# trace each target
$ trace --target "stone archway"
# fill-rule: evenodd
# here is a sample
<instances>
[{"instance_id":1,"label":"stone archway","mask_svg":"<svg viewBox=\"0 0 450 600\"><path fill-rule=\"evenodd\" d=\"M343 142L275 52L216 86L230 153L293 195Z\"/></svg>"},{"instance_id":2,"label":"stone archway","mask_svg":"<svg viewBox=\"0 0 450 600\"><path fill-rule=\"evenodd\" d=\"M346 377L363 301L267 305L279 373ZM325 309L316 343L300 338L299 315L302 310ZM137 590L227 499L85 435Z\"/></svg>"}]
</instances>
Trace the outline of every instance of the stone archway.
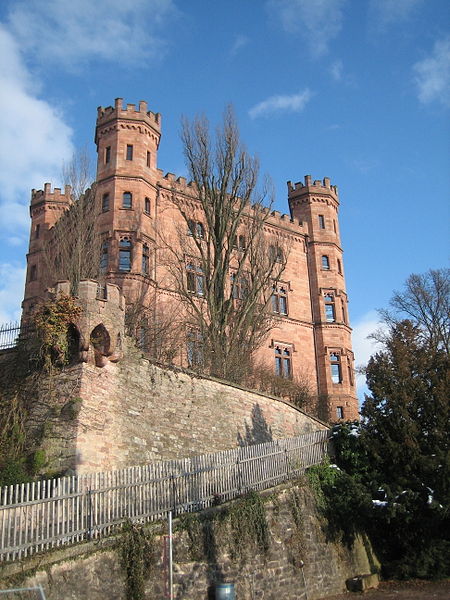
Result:
<instances>
[{"instance_id":1,"label":"stone archway","mask_svg":"<svg viewBox=\"0 0 450 600\"><path fill-rule=\"evenodd\" d=\"M108 362L107 357L111 355L111 340L108 332L104 325L101 323L92 330L90 337L90 342L94 350L95 364L101 367L105 366Z\"/></svg>"}]
</instances>

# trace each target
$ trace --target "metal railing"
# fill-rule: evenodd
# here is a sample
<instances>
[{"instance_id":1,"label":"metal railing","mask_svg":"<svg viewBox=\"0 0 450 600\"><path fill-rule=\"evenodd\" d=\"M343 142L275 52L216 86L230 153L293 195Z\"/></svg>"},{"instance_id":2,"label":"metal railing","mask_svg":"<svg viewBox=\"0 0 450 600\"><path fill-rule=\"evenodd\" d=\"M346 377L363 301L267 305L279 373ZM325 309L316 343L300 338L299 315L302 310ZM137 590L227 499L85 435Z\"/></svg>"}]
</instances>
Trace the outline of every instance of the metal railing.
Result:
<instances>
[{"instance_id":1,"label":"metal railing","mask_svg":"<svg viewBox=\"0 0 450 600\"><path fill-rule=\"evenodd\" d=\"M165 518L171 510L175 515L187 512L194 512L222 502L231 500L251 490L263 490L299 476L309 466L320 463L327 451L328 429L291 438L183 459L164 461L112 471L0 487L0 561L11 561L59 546L110 535L118 531L126 518L142 523Z\"/></svg>"}]
</instances>

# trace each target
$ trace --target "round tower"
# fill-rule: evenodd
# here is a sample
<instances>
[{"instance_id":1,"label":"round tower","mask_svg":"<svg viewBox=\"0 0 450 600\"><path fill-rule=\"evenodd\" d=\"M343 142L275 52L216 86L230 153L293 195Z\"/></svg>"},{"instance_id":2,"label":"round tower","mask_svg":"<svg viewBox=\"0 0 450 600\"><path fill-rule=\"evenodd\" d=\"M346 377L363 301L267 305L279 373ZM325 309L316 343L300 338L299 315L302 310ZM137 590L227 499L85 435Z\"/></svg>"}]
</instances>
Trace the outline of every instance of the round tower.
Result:
<instances>
[{"instance_id":1,"label":"round tower","mask_svg":"<svg viewBox=\"0 0 450 600\"><path fill-rule=\"evenodd\" d=\"M105 279L119 285L123 290L128 302L142 293L142 289L148 287L153 275L152 267L155 242L154 235L154 225L157 196L156 180L159 175L157 168L157 154L161 133L161 114L148 111L146 101L141 101L138 106L123 103L121 98L115 100L115 107L98 107L95 140L98 154L97 177L97 191L100 208L98 227L102 239L101 270Z\"/></svg>"},{"instance_id":2,"label":"round tower","mask_svg":"<svg viewBox=\"0 0 450 600\"><path fill-rule=\"evenodd\" d=\"M31 220L29 246L27 257L27 269L24 298L22 305L23 314L25 318L39 299L44 297L47 287L54 283L44 255L44 248L50 236L49 232L72 202L72 191L69 185L65 186L64 192L59 188L52 188L50 183L45 183L43 190L32 190L31 194L30 213Z\"/></svg>"},{"instance_id":3,"label":"round tower","mask_svg":"<svg viewBox=\"0 0 450 600\"><path fill-rule=\"evenodd\" d=\"M351 342L351 330L348 319L347 299L343 266L343 254L340 238L338 217L339 201L337 186L331 185L329 178L312 181L311 176L307 175L303 183L288 183L288 197L292 217L307 224L308 232L308 268L310 281L312 310L315 340L318 384L322 417L330 421L358 419L358 405L354 375L354 358Z\"/></svg>"}]
</instances>

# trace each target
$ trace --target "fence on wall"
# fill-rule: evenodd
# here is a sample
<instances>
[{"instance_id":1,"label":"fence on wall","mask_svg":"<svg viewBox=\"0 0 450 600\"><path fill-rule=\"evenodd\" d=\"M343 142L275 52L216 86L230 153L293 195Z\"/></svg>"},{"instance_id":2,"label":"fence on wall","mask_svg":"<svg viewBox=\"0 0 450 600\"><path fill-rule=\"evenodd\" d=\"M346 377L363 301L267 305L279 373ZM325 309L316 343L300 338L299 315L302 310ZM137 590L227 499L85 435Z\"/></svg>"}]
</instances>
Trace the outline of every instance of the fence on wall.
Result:
<instances>
[{"instance_id":1,"label":"fence on wall","mask_svg":"<svg viewBox=\"0 0 450 600\"><path fill-rule=\"evenodd\" d=\"M327 451L328 429L285 439L182 459L164 461L124 469L0 487L0 561L11 561L28 556L36 552L82 541L96 539L116 533L127 518L142 523L163 519L171 510L174 515L197 511L232 499L251 490L263 490L301 475L307 467L320 463Z\"/></svg>"},{"instance_id":2,"label":"fence on wall","mask_svg":"<svg viewBox=\"0 0 450 600\"><path fill-rule=\"evenodd\" d=\"M8 323L0 324L0 350L5 350L10 348L14 348L17 344L20 335L27 335L29 332L27 328L21 326L19 322L10 322Z\"/></svg>"}]
</instances>

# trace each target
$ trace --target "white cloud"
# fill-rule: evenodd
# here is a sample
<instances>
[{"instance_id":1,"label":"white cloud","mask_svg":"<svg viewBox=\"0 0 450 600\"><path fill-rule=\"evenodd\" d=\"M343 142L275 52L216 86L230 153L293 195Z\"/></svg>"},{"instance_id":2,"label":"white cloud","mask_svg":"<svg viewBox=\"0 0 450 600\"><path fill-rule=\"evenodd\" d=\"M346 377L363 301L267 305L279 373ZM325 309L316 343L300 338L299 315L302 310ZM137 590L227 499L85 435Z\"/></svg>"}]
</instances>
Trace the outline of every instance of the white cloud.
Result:
<instances>
[{"instance_id":1,"label":"white cloud","mask_svg":"<svg viewBox=\"0 0 450 600\"><path fill-rule=\"evenodd\" d=\"M370 357L380 350L380 344L374 340L369 338L368 336L378 330L383 329L383 325L379 321L378 314L374 311L370 311L362 316L357 322L353 324L352 341L353 349L355 356L355 364L357 367L362 366L366 366ZM362 400L364 394L367 390L365 376L359 373L356 378L358 395Z\"/></svg>"},{"instance_id":2,"label":"white cloud","mask_svg":"<svg viewBox=\"0 0 450 600\"><path fill-rule=\"evenodd\" d=\"M235 56L239 51L249 43L249 38L244 35L240 34L235 37L235 38L231 47L230 54L231 56Z\"/></svg>"},{"instance_id":3,"label":"white cloud","mask_svg":"<svg viewBox=\"0 0 450 600\"><path fill-rule=\"evenodd\" d=\"M291 95L275 95L268 98L252 107L248 112L249 115L252 119L263 116L267 116L274 113L287 112L299 112L303 110L313 94L307 87L304 91Z\"/></svg>"},{"instance_id":4,"label":"white cloud","mask_svg":"<svg viewBox=\"0 0 450 600\"><path fill-rule=\"evenodd\" d=\"M91 59L114 60L131 63L136 68L150 58L154 60L161 57L167 42L158 32L167 19L177 13L172 0L95 0L26 0L15 3L9 14L9 26L25 52L30 53L41 63L50 64L55 63L72 67Z\"/></svg>"},{"instance_id":5,"label":"white cloud","mask_svg":"<svg viewBox=\"0 0 450 600\"><path fill-rule=\"evenodd\" d=\"M343 74L343 66L342 59L341 61L340 59L333 62L330 67L330 73L334 81L338 82L342 80Z\"/></svg>"},{"instance_id":6,"label":"white cloud","mask_svg":"<svg viewBox=\"0 0 450 600\"><path fill-rule=\"evenodd\" d=\"M275 18L279 19L285 31L298 34L305 38L311 53L315 58L328 53L328 44L341 32L343 16L342 12L347 0L268 0L267 5L271 14L275 15Z\"/></svg>"},{"instance_id":7,"label":"white cloud","mask_svg":"<svg viewBox=\"0 0 450 600\"><path fill-rule=\"evenodd\" d=\"M17 264L5 263L0 263L0 280L2 283L2 289L0 289L0 324L18 320L20 317L20 305L23 297L25 278L25 268Z\"/></svg>"},{"instance_id":8,"label":"white cloud","mask_svg":"<svg viewBox=\"0 0 450 600\"><path fill-rule=\"evenodd\" d=\"M450 106L450 35L449 37L436 41L430 56L416 63L413 67L415 75L415 80L418 90L418 96L420 101L425 104L435 101L439 102L446 106Z\"/></svg>"},{"instance_id":9,"label":"white cloud","mask_svg":"<svg viewBox=\"0 0 450 600\"><path fill-rule=\"evenodd\" d=\"M423 0L371 0L369 14L381 27L404 21L410 17L418 6L423 3Z\"/></svg>"},{"instance_id":10,"label":"white cloud","mask_svg":"<svg viewBox=\"0 0 450 600\"><path fill-rule=\"evenodd\" d=\"M4 229L15 233L12 237L22 236L29 226L28 208L31 187L41 187L45 181L51 181L60 171L63 160L69 159L73 151L71 141L72 131L64 122L61 114L46 101L36 98L34 90L38 87L25 66L19 51L19 46L8 31L0 25L0 52L2 59L0 66L0 129L1 133L0 154L0 217Z\"/></svg>"}]
</instances>

